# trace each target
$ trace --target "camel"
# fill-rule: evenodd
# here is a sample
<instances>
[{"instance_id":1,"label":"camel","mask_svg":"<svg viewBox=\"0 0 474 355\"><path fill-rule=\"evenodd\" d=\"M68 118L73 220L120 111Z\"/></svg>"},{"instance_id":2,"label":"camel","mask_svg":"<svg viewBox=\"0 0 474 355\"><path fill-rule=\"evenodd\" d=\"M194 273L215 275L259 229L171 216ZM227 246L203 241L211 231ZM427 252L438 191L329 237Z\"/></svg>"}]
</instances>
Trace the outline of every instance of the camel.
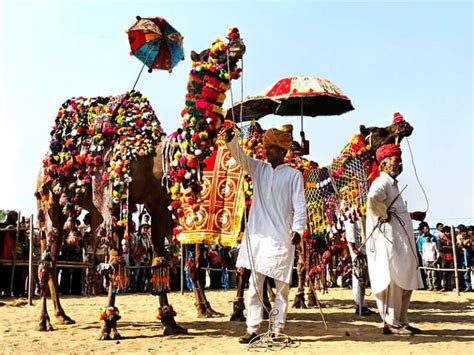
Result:
<instances>
[{"instance_id":1,"label":"camel","mask_svg":"<svg viewBox=\"0 0 474 355\"><path fill-rule=\"evenodd\" d=\"M324 274L325 266L329 263L329 259L334 255L344 250L343 246L339 240L335 241L333 245L329 247L325 245L322 246L318 245L319 249L314 249L316 244L312 244L304 237L298 249L300 255L297 266L298 282L298 287L296 296L293 305L296 308L307 308L304 297L304 287L306 276L310 279L309 285L310 289L308 296L308 305L312 306L316 305L316 299L314 293L316 286L313 282L317 276L322 283L326 283ZM366 160L364 165L365 169L364 173L365 177L368 181L375 179L376 176L369 176L375 173L374 169L375 159L375 151L382 145L391 143L400 142L403 138L411 135L413 131L413 127L404 120L392 124L386 127L371 127L367 128L363 125L360 126L359 142L369 148L363 153ZM249 270L241 270L240 275L237 292L236 299L233 304L233 312L230 319L232 321L246 321L243 312L245 308L243 296L244 296L244 288L249 279L250 275ZM306 182L308 179L308 172L313 171L315 172L323 169L330 170L331 166L319 168L317 164L313 162L309 162L310 169L305 169L298 161L305 161L297 156L292 159L288 162L302 171ZM334 178L332 185L336 188L338 193L348 187L347 181L342 178ZM271 288L265 282L264 297L267 304L272 297L267 297L267 290L271 293ZM330 196L326 196L325 199L329 199L335 195L336 191ZM317 181L321 181L324 175L319 175ZM347 194L341 194L342 198L346 198ZM296 149L300 144L295 144ZM321 220L325 217L321 215Z\"/></svg>"},{"instance_id":2,"label":"camel","mask_svg":"<svg viewBox=\"0 0 474 355\"><path fill-rule=\"evenodd\" d=\"M42 285L42 305L37 329L41 331L53 330L46 306L47 285L53 302L56 322L60 324L71 324L75 322L64 312L59 299L56 271L57 256L67 234L75 229L75 220L85 208L91 215L91 230L97 231L95 245L101 239L108 247L108 263L99 265L99 270L108 282L108 304L101 312L102 325L99 336L99 340L118 339L122 337L117 330L117 322L120 318L118 309L115 305L116 292L120 290L125 280L123 254L128 248L129 211L137 204L144 204L151 217L151 228L154 253L154 278L153 293L159 297L160 308L158 316L164 327L164 335L185 334L187 330L179 326L174 319L176 313L168 302L169 266L170 259L165 250L165 236L171 239L173 232L173 216L168 207L172 197L163 183L166 178L164 170L164 147L168 145L152 108L147 99L137 91L114 97L80 98L68 100L60 108L52 134L50 150L45 159L37 182L38 219L42 237L42 257L38 269L39 280ZM233 35L229 40L217 63L204 51L199 55L202 61L208 60L230 81L232 74L246 49L240 37ZM197 55L192 52L193 61ZM194 89L188 85L189 92Z\"/></svg>"}]
</instances>

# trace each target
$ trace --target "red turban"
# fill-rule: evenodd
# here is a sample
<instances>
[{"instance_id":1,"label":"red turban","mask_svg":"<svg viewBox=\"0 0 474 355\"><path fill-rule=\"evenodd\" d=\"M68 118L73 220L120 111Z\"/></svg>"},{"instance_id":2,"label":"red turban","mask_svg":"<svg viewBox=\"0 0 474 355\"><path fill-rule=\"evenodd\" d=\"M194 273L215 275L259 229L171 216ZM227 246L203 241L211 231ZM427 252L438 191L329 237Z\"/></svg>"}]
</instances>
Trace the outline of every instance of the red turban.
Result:
<instances>
[{"instance_id":1,"label":"red turban","mask_svg":"<svg viewBox=\"0 0 474 355\"><path fill-rule=\"evenodd\" d=\"M280 130L273 128L266 130L263 136L263 143L265 146L274 145L278 146L284 149L288 150L291 148L292 142L292 136L290 133Z\"/></svg>"},{"instance_id":2,"label":"red turban","mask_svg":"<svg viewBox=\"0 0 474 355\"><path fill-rule=\"evenodd\" d=\"M379 164L384 158L395 156L401 156L402 151L401 153L400 145L398 144L385 144L387 145L383 145L377 149L376 154L376 159Z\"/></svg>"},{"instance_id":3,"label":"red turban","mask_svg":"<svg viewBox=\"0 0 474 355\"><path fill-rule=\"evenodd\" d=\"M393 124L402 122L404 121L404 117L398 112L397 112L393 114L393 122L392 122Z\"/></svg>"}]
</instances>

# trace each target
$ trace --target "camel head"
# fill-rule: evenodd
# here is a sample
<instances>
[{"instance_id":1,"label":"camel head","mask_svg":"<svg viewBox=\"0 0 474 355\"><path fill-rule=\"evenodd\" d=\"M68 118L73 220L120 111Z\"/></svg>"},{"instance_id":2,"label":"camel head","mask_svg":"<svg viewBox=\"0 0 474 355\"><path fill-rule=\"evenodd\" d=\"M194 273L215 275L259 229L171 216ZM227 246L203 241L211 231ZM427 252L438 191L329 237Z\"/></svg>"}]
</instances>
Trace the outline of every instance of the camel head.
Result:
<instances>
[{"instance_id":1,"label":"camel head","mask_svg":"<svg viewBox=\"0 0 474 355\"><path fill-rule=\"evenodd\" d=\"M240 36L239 30L235 27L230 29L227 35L227 43L225 43L218 38L211 46L211 47L200 52L199 54L194 51L191 51L191 58L193 62L204 63L211 63L215 64L228 74L230 79L238 78L240 74L240 69L237 68L238 61L243 58L246 50L246 46Z\"/></svg>"},{"instance_id":2,"label":"camel head","mask_svg":"<svg viewBox=\"0 0 474 355\"><path fill-rule=\"evenodd\" d=\"M410 123L405 120L401 114L395 112L394 117L392 124L386 127L366 127L363 125L360 126L360 132L364 137L366 141L371 147L372 151L374 152L381 146L387 144L400 143L402 139L411 135L414 129L410 124Z\"/></svg>"}]
</instances>

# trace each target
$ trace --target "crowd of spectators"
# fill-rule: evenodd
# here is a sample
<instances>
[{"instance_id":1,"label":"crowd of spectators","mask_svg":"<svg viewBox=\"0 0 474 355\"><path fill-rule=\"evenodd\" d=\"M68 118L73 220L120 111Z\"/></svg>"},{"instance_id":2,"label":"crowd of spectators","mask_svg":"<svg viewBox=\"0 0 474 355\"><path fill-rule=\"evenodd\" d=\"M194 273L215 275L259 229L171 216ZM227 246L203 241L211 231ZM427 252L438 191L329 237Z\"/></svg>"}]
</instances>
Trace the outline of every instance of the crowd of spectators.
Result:
<instances>
[{"instance_id":1,"label":"crowd of spectators","mask_svg":"<svg viewBox=\"0 0 474 355\"><path fill-rule=\"evenodd\" d=\"M459 269L464 270L459 272L460 290L466 292L472 292L473 262L473 257L474 251L473 246L474 232L474 226L467 227L462 224L458 225L455 232L454 249L451 234L451 227L445 226L441 223L437 223L435 232L432 232L427 222L421 222L418 228L417 243L417 249L419 257L425 269L422 269L422 273L425 289L432 291L433 290L448 291L455 289L454 273L447 269L453 269L455 260Z\"/></svg>"},{"instance_id":2,"label":"crowd of spectators","mask_svg":"<svg viewBox=\"0 0 474 355\"><path fill-rule=\"evenodd\" d=\"M449 291L455 289L454 272L445 270L453 269L455 259L459 269L464 270L459 272L460 288L466 292L472 291L473 255L473 226L458 225L455 231L455 246L453 250L450 227L438 222L433 233L426 221L419 224L416 242L420 265L423 265L422 274L426 290ZM59 294L94 295L106 293L103 282L96 269L97 265L106 261L106 246L99 244L94 246L89 215L85 215L82 223L77 226L78 232L71 232L63 243L58 260L59 264L69 264L58 268ZM151 288L149 282L152 273L153 247L151 237L150 217L145 214L140 216L138 229L132 228L129 251L123 255L127 265L128 281L126 292L148 292ZM18 215L14 212L8 215L6 220L0 224L0 277L0 296L8 295L11 275L11 260L16 252L16 259L20 261L28 260L29 242L29 220L21 218L19 242L14 251ZM205 269L200 276L201 285L213 289L236 287L238 274L234 268L239 248L227 248L216 245L204 246L201 263ZM350 286L350 259L345 256L334 256L328 269L328 280L332 286ZM16 266L13 292L13 296L26 296L27 290L28 267L24 263ZM180 269L180 259L171 269L171 290L180 290L181 271L186 280L185 285L191 287L185 270ZM36 260L40 257L40 242L35 236L33 253ZM296 286L296 270L293 276L293 286ZM38 293L38 288L35 284L35 292Z\"/></svg>"}]
</instances>

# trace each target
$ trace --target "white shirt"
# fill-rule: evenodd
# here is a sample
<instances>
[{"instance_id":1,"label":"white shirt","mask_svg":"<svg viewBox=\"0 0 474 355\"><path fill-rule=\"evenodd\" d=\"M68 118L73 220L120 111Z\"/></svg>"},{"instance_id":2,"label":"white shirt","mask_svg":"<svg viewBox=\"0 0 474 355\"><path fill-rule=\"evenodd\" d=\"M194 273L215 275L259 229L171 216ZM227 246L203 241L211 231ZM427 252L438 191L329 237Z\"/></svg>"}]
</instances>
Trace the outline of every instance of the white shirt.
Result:
<instances>
[{"instance_id":1,"label":"white shirt","mask_svg":"<svg viewBox=\"0 0 474 355\"><path fill-rule=\"evenodd\" d=\"M433 262L437 260L438 256L438 251L436 243L431 242L425 242L423 245L422 254L422 258L424 262Z\"/></svg>"},{"instance_id":2,"label":"white shirt","mask_svg":"<svg viewBox=\"0 0 474 355\"><path fill-rule=\"evenodd\" d=\"M291 279L295 248L291 243L291 232L295 231L302 236L306 226L306 208L303 178L300 172L286 164L280 165L273 169L270 164L251 158L244 153L235 137L227 144L232 155L246 172L251 176L253 184L253 199L246 231L242 243L237 261L237 267L244 267L261 273L278 280L289 283Z\"/></svg>"},{"instance_id":3,"label":"white shirt","mask_svg":"<svg viewBox=\"0 0 474 355\"><path fill-rule=\"evenodd\" d=\"M373 182L368 193L367 226L366 232L367 238L366 250L371 284L373 293L379 293L385 290L392 281L404 290L413 290L424 287L418 267L418 263L412 220L405 204L399 193L397 182L389 174L382 172L378 178ZM390 220L374 230L379 218L387 218L387 210L390 205Z\"/></svg>"}]
</instances>

